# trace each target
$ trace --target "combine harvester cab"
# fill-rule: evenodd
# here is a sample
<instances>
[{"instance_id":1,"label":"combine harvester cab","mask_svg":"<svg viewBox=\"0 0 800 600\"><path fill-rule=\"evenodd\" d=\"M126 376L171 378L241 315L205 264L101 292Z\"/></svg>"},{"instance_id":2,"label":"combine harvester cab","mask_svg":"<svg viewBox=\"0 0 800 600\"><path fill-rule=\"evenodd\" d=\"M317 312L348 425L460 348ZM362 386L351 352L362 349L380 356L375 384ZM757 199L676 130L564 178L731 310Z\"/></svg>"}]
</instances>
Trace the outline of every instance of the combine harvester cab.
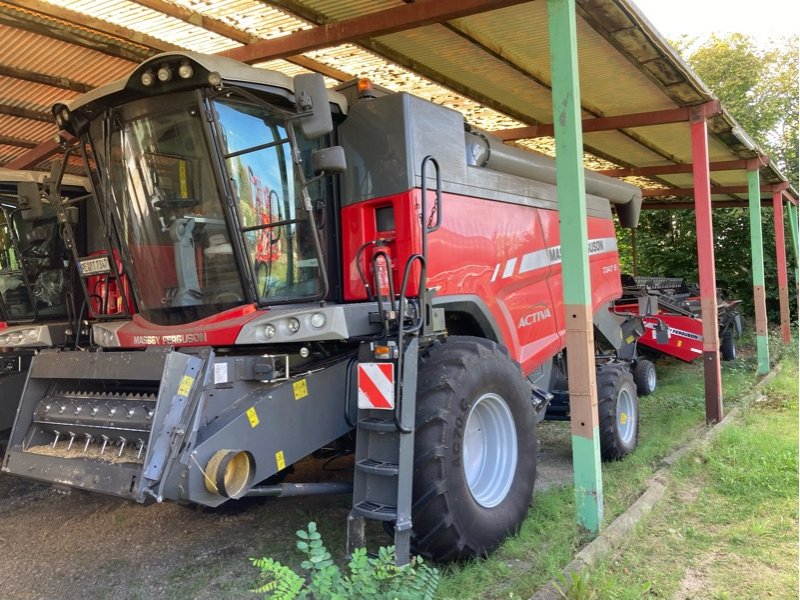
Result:
<instances>
[{"instance_id":1,"label":"combine harvester cab","mask_svg":"<svg viewBox=\"0 0 800 600\"><path fill-rule=\"evenodd\" d=\"M535 478L537 425L552 400L566 401L565 331L554 161L513 148L466 126L461 114L405 94L388 94L361 84L326 92L319 76L288 77L223 58L171 52L146 61L127 78L53 108L58 125L81 139L86 168L94 163L107 243L99 255L75 256L84 279L125 271L134 305L122 315L99 314L93 328L94 352L42 352L35 358L3 468L8 472L147 502L169 500L213 506L250 494L286 495L289 485L257 485L333 441L355 451L352 524L370 518L393 523L398 554L407 553L412 532L417 552L443 561L486 553L519 527L528 509ZM638 438L638 404L632 374L641 320L609 313L608 304L621 295L612 206L626 228L637 224L642 195L636 187L587 172L589 250L598 343L598 387L603 397L604 457L618 460L634 449Z\"/></svg>"},{"instance_id":2,"label":"combine harvester cab","mask_svg":"<svg viewBox=\"0 0 800 600\"><path fill-rule=\"evenodd\" d=\"M4 446L13 423L31 360L36 353L46 348L73 346L81 341L78 314L81 298L70 252L61 235L58 213L47 197L47 175L43 173L0 169L0 321L0 402L0 446ZM59 191L59 202L78 203L68 214L78 223L77 217L81 210L78 206L90 193L88 179L66 176Z\"/></svg>"},{"instance_id":3,"label":"combine harvester cab","mask_svg":"<svg viewBox=\"0 0 800 600\"><path fill-rule=\"evenodd\" d=\"M691 362L702 355L703 335L700 300L698 290L688 286L683 278L665 277L624 276L624 296L613 304L612 311L618 314L641 316L647 332L639 341L642 346L656 353L674 357L685 362ZM739 310L740 300L730 300L726 291L719 289L717 295L720 347L722 359L728 361L736 359L736 341L743 331Z\"/></svg>"}]
</instances>

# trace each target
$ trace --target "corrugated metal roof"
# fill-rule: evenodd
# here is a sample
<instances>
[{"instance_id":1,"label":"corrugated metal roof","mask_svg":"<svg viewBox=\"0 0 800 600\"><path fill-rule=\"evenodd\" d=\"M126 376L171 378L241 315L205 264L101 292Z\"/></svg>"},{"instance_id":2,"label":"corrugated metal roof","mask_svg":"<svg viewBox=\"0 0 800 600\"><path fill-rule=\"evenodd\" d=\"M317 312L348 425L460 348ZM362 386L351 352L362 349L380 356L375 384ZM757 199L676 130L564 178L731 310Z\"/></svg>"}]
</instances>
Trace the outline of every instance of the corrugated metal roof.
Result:
<instances>
[{"instance_id":1,"label":"corrugated metal roof","mask_svg":"<svg viewBox=\"0 0 800 600\"><path fill-rule=\"evenodd\" d=\"M0 134L4 141L41 142L53 136L56 127L30 117L47 112L51 103L72 97L81 89L101 85L125 75L140 58L176 47L202 52L218 52L254 41L284 36L299 30L407 5L403 0L279 0L269 3L253 0L0 0L0 70ZM368 76L384 88L406 91L461 111L472 124L490 131L552 121L546 2L529 2L498 10L306 53L301 57L261 61L258 65L292 75L312 69L325 73L330 84L347 77ZM711 97L708 91L628 0L578 0L578 31L582 103L585 118L631 114L695 105ZM681 123L584 134L587 164L599 169L622 164L639 167L692 162L687 124ZM722 115L711 122L710 160L755 157L730 117ZM713 172L713 183L721 185L742 185L743 171ZM28 152L26 147L0 145L0 166ZM515 143L551 154L552 138L536 138ZM660 176L657 181L686 188L692 181L686 175ZM781 177L772 165L761 171L765 182L777 182Z\"/></svg>"}]
</instances>

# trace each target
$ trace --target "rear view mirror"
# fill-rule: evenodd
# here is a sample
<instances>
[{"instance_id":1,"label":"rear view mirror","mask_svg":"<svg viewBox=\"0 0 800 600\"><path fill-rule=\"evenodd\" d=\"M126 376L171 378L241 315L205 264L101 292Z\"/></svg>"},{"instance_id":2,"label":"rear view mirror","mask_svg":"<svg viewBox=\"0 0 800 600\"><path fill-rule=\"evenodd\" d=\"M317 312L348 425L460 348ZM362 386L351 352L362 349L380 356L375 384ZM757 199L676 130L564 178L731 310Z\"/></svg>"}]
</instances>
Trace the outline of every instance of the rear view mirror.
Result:
<instances>
[{"instance_id":1,"label":"rear view mirror","mask_svg":"<svg viewBox=\"0 0 800 600\"><path fill-rule=\"evenodd\" d=\"M314 151L311 155L311 162L314 175L340 173L346 171L346 160L343 147L338 146L331 147Z\"/></svg>"},{"instance_id":2,"label":"rear view mirror","mask_svg":"<svg viewBox=\"0 0 800 600\"><path fill-rule=\"evenodd\" d=\"M301 130L305 138L310 140L318 138L331 132L333 128L327 90L325 86L323 76L317 73L298 74L294 78L295 99L298 111L305 114L300 119Z\"/></svg>"},{"instance_id":3,"label":"rear view mirror","mask_svg":"<svg viewBox=\"0 0 800 600\"><path fill-rule=\"evenodd\" d=\"M19 207L22 211L22 217L24 221L33 221L43 217L43 205L39 185L35 182L19 182L17 188L17 192L19 200Z\"/></svg>"}]
</instances>

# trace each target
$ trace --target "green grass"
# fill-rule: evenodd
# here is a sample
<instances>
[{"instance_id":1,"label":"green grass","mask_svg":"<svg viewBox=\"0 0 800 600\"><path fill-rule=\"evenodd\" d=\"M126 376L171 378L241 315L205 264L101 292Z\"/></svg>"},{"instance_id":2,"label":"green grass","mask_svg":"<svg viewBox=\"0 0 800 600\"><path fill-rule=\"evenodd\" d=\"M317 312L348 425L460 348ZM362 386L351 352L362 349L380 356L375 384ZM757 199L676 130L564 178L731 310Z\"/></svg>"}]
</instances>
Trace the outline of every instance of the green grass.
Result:
<instances>
[{"instance_id":1,"label":"green grass","mask_svg":"<svg viewBox=\"0 0 800 600\"><path fill-rule=\"evenodd\" d=\"M439 598L528 598L538 588L557 576L587 540L576 525L572 486L537 493L527 519L518 535L508 540L488 558L445 568L439 588ZM670 359L656 361L660 383L655 394L640 399L641 420L639 445L637 451L622 461L603 465L603 484L606 524L626 510L646 488L648 478L658 469L663 458L705 430L704 378L701 361L686 365ZM741 404L756 382L756 359L752 342L745 339L736 362L723 363L723 394L725 410ZM605 587L597 598L641 598L655 592L652 583L659 577L626 580L623 592L618 590L612 596ZM796 366L793 378L780 377L769 385L769 398L780 397L779 404L788 406L797 397ZM769 455L769 460L775 460L782 464L791 463L791 454L785 455L784 448ZM756 479L753 485L780 485L764 474L764 481ZM754 461L756 449L743 447L740 451ZM771 357L776 360L781 354L780 345L773 343ZM796 358L798 350L794 347L785 353ZM769 528L772 521L762 519L763 527ZM789 420L796 428L797 414ZM594 586L589 592L591 598L598 588ZM655 549L666 540L656 540ZM757 519L750 527L759 528ZM703 532L712 539L714 532ZM731 488L738 484L732 478ZM797 445L795 441L795 470ZM667 532L667 540L674 535Z\"/></svg>"},{"instance_id":2,"label":"green grass","mask_svg":"<svg viewBox=\"0 0 800 600\"><path fill-rule=\"evenodd\" d=\"M798 590L798 402L798 372L795 346L782 363L782 371L764 389L766 398L743 406L741 418L721 432L712 443L688 455L676 466L666 497L640 526L623 551L582 577L585 590L574 598L624 599L688 597L728 599L797 598Z\"/></svg>"}]
</instances>

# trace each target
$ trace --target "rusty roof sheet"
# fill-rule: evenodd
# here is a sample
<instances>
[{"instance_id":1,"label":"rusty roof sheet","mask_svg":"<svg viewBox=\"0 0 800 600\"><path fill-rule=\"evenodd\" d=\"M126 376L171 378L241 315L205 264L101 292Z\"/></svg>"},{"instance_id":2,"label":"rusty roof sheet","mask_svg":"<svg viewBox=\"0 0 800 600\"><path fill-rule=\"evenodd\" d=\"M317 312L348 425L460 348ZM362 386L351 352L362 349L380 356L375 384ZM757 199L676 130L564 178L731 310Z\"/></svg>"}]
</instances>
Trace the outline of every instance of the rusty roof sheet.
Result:
<instances>
[{"instance_id":1,"label":"rusty roof sheet","mask_svg":"<svg viewBox=\"0 0 800 600\"><path fill-rule=\"evenodd\" d=\"M6 165L56 133L55 126L41 120L53 102L67 100L84 91L126 75L135 63L158 52L177 48L212 53L330 23L406 5L403 0L283 0L267 3L260 0L0 0L0 165ZM546 2L529 2L497 10L331 47L284 59L260 61L257 65L292 75L314 69L325 74L330 85L347 78L367 76L386 89L406 91L461 111L470 123L487 130L499 130L552 121ZM629 0L577 0L577 27L583 118L623 115L697 105L713 96ZM599 169L626 166L640 167L692 162L687 123L664 125L585 133L586 165ZM710 160L716 161L756 157L759 153L731 117L725 113L710 120ZM711 173L713 185L741 185L746 176L742 170ZM650 185L691 186L691 176L681 174L652 177ZM544 137L513 142L543 153L552 153L552 138ZM762 169L762 181L774 184L783 178L771 163Z\"/></svg>"}]
</instances>

